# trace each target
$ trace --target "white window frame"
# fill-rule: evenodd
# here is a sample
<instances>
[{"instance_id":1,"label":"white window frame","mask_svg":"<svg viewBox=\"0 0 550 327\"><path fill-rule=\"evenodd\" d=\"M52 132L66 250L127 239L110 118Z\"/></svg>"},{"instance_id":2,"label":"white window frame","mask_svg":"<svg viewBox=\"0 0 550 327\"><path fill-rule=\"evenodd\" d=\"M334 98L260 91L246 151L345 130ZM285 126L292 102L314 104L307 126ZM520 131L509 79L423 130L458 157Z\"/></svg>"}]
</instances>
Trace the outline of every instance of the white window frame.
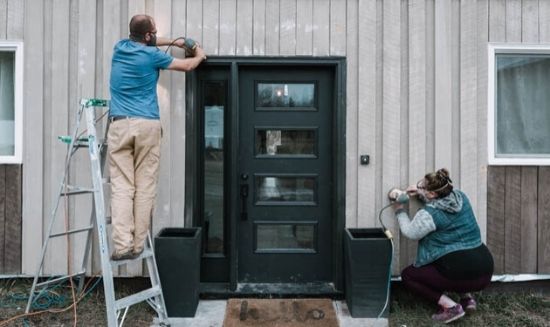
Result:
<instances>
[{"instance_id":1,"label":"white window frame","mask_svg":"<svg viewBox=\"0 0 550 327\"><path fill-rule=\"evenodd\" d=\"M24 57L23 42L17 41L0 41L0 51L11 52L15 52L14 87L14 131L15 135L14 140L14 155L8 156L4 156L0 155L0 164L22 164L22 155L23 151L22 147L23 143L23 75L23 63Z\"/></svg>"},{"instance_id":2,"label":"white window frame","mask_svg":"<svg viewBox=\"0 0 550 327\"><path fill-rule=\"evenodd\" d=\"M535 165L537 166L550 165L550 157L521 157L515 156L505 157L501 156L497 157L495 148L496 136L495 116L496 106L495 98L496 94L496 54L550 54L550 44L522 44L500 43L488 43L488 119L487 123L488 127L488 161L489 165Z\"/></svg>"}]
</instances>

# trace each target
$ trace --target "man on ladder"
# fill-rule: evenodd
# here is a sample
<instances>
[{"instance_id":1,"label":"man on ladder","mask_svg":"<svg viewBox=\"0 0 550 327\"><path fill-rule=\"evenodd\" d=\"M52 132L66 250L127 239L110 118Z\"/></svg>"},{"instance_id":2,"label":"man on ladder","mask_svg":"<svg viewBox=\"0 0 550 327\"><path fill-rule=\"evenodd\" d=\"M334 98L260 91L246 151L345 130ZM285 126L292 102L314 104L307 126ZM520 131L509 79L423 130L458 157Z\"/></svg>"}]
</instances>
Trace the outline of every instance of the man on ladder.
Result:
<instances>
[{"instance_id":1,"label":"man on ladder","mask_svg":"<svg viewBox=\"0 0 550 327\"><path fill-rule=\"evenodd\" d=\"M112 233L114 248L111 260L123 260L136 258L143 250L145 241L147 237L156 195L159 168L160 146L162 131L159 119L159 109L156 88L160 69L166 69L186 72L195 69L206 57L204 50L191 40L180 38L173 40L156 37L157 30L153 18L146 15L134 15L129 24L130 38L121 40L115 45L112 61L110 84L111 100L108 137L109 164L112 192L111 199ZM155 47L172 45L194 50L194 57L183 59L174 58Z\"/></svg>"}]
</instances>

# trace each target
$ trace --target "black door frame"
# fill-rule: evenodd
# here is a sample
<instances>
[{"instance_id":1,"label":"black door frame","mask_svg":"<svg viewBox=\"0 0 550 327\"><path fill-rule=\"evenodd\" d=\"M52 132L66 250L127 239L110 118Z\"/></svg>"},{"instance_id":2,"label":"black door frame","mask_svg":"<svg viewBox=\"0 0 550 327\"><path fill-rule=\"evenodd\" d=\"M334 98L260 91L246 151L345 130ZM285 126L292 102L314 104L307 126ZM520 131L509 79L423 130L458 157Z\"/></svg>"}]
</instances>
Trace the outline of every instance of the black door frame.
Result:
<instances>
[{"instance_id":1,"label":"black door frame","mask_svg":"<svg viewBox=\"0 0 550 327\"><path fill-rule=\"evenodd\" d=\"M332 67L334 70L333 121L332 125L333 133L332 145L335 153L332 164L333 174L333 216L337 218L333 220L333 266L334 286L337 291L343 291L343 234L345 226L345 189L346 167L346 61L345 57L258 57L212 56L201 65L230 67L230 81L229 98L230 104L228 121L227 142L229 159L227 172L230 185L235 185L235 189L228 191L228 235L228 253L230 265L229 274L229 284L224 286L225 291L231 293L237 290L238 255L237 250L237 228L239 221L239 192L237 188L239 184L238 156L239 124L239 96L239 66L255 66L272 67L282 65L287 66ZM198 103L198 77L196 71L186 74L186 141L185 174L185 201L184 218L185 226L196 226L199 213L199 181L197 177L199 172L198 121L197 109ZM217 289L214 293L224 291Z\"/></svg>"}]
</instances>

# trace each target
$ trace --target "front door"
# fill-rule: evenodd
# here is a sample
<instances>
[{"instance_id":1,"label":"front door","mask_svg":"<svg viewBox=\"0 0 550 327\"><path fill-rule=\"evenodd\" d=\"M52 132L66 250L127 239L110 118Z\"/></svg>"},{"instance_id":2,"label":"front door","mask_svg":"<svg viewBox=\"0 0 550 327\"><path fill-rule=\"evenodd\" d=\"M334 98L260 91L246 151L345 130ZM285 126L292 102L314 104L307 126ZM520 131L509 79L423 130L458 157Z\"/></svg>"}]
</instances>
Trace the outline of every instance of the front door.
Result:
<instances>
[{"instance_id":1,"label":"front door","mask_svg":"<svg viewBox=\"0 0 550 327\"><path fill-rule=\"evenodd\" d=\"M334 70L328 67L268 66L240 66L238 75L239 123L238 163L239 219L237 223L238 283L284 283L329 282L333 280L333 241L334 227L333 172L332 165L334 157L332 125L334 114Z\"/></svg>"}]
</instances>

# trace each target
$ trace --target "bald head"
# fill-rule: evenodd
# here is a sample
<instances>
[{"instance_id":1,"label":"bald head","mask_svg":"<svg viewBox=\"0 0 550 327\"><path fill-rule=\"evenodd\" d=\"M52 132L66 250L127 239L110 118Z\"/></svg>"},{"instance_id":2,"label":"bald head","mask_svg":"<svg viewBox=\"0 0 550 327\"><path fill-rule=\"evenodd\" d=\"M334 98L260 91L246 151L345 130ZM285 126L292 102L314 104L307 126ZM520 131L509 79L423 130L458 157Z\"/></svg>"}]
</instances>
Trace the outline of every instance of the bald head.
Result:
<instances>
[{"instance_id":1,"label":"bald head","mask_svg":"<svg viewBox=\"0 0 550 327\"><path fill-rule=\"evenodd\" d=\"M155 25L154 21L152 17L147 15L140 14L132 17L129 24L130 38L134 40L143 42L147 33L155 32Z\"/></svg>"}]
</instances>

